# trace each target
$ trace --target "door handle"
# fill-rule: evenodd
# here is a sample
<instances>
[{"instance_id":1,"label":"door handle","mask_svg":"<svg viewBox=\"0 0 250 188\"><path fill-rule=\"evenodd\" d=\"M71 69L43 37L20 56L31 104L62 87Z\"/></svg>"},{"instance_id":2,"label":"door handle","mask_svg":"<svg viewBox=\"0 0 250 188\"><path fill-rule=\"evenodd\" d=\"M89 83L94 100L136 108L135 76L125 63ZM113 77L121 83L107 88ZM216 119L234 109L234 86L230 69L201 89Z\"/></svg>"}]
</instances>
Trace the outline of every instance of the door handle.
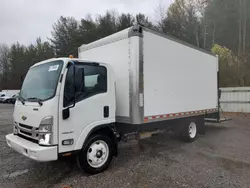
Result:
<instances>
[{"instance_id":1,"label":"door handle","mask_svg":"<svg viewBox=\"0 0 250 188\"><path fill-rule=\"evenodd\" d=\"M109 116L109 106L104 106L103 113L104 111L104 118L108 118Z\"/></svg>"}]
</instances>

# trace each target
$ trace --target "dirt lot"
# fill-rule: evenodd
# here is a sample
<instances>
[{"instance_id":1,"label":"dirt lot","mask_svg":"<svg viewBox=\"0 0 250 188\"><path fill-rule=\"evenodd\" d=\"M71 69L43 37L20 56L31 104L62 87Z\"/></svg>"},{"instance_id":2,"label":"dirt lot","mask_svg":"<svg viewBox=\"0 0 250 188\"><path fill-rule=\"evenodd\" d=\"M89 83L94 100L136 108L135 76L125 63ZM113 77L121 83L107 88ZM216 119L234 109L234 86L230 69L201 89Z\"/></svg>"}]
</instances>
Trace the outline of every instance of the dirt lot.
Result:
<instances>
[{"instance_id":1,"label":"dirt lot","mask_svg":"<svg viewBox=\"0 0 250 188\"><path fill-rule=\"evenodd\" d=\"M216 125L208 124L206 136L199 136L195 142L187 144L176 140L166 133L154 136L149 139L142 140L139 142L133 142L120 145L119 156L113 160L111 167L104 173L92 176L88 176L79 171L73 160L51 162L47 163L38 163L23 156L17 153L7 146L5 139L5 135L12 132L12 118L13 106L0 104L0 187L26 187L89 187L93 188L100 187L166 187L177 188L182 187L189 188L201 188L205 187L228 188L235 187L250 188L250 117L238 116L231 121Z\"/></svg>"}]
</instances>

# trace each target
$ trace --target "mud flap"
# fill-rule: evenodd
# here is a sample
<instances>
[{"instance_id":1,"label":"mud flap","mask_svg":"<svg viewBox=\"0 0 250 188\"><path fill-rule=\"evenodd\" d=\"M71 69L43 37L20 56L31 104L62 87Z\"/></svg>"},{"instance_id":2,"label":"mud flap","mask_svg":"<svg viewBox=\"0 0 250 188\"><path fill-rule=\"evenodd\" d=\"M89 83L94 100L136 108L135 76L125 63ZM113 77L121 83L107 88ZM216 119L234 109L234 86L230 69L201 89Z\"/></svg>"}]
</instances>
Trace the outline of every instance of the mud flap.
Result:
<instances>
[{"instance_id":1,"label":"mud flap","mask_svg":"<svg viewBox=\"0 0 250 188\"><path fill-rule=\"evenodd\" d=\"M197 130L199 134L204 135L205 135L206 131L205 122L205 117L199 117L201 118L197 118L196 122L197 120L197 126L198 130Z\"/></svg>"}]
</instances>

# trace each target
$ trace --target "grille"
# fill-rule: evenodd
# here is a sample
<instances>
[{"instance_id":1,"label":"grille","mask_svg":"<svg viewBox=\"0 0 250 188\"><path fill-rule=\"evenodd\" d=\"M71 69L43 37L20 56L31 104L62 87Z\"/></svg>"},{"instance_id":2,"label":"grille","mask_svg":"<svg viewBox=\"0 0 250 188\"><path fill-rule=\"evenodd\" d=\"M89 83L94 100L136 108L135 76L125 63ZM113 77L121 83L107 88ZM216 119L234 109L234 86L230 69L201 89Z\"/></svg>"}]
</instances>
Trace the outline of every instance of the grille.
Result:
<instances>
[{"instance_id":1,"label":"grille","mask_svg":"<svg viewBox=\"0 0 250 188\"><path fill-rule=\"evenodd\" d=\"M18 126L18 135L23 138L29 140L38 142L38 128L37 128L27 125L19 123Z\"/></svg>"},{"instance_id":2,"label":"grille","mask_svg":"<svg viewBox=\"0 0 250 188\"><path fill-rule=\"evenodd\" d=\"M24 124L19 123L19 127L21 127L27 129L32 129L32 127Z\"/></svg>"},{"instance_id":3,"label":"grille","mask_svg":"<svg viewBox=\"0 0 250 188\"><path fill-rule=\"evenodd\" d=\"M29 135L27 136L32 136L32 133L26 132L22 130L20 130L20 133L25 134Z\"/></svg>"},{"instance_id":4,"label":"grille","mask_svg":"<svg viewBox=\"0 0 250 188\"><path fill-rule=\"evenodd\" d=\"M37 143L38 145L38 140L33 139L29 137L27 137L21 134L17 134L18 136L22 138L30 141L34 143Z\"/></svg>"}]
</instances>

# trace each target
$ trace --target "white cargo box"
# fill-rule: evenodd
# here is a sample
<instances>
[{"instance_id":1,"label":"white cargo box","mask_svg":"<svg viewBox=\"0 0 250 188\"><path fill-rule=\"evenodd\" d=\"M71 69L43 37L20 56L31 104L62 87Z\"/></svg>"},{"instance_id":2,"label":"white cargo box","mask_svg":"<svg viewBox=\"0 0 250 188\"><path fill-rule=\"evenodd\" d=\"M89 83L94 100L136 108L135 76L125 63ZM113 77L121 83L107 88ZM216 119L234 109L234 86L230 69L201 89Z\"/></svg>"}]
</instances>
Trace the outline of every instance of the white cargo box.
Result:
<instances>
[{"instance_id":1,"label":"white cargo box","mask_svg":"<svg viewBox=\"0 0 250 188\"><path fill-rule=\"evenodd\" d=\"M86 45L82 45L79 49L79 58L84 60L107 63L111 65L115 74L116 80L116 92L117 106L116 110L117 122L125 123L138 124L184 117L194 116L216 112L218 105L218 85L217 81L218 63L218 58L209 52L203 50L166 35L159 33L137 25L107 37Z\"/></svg>"}]
</instances>

